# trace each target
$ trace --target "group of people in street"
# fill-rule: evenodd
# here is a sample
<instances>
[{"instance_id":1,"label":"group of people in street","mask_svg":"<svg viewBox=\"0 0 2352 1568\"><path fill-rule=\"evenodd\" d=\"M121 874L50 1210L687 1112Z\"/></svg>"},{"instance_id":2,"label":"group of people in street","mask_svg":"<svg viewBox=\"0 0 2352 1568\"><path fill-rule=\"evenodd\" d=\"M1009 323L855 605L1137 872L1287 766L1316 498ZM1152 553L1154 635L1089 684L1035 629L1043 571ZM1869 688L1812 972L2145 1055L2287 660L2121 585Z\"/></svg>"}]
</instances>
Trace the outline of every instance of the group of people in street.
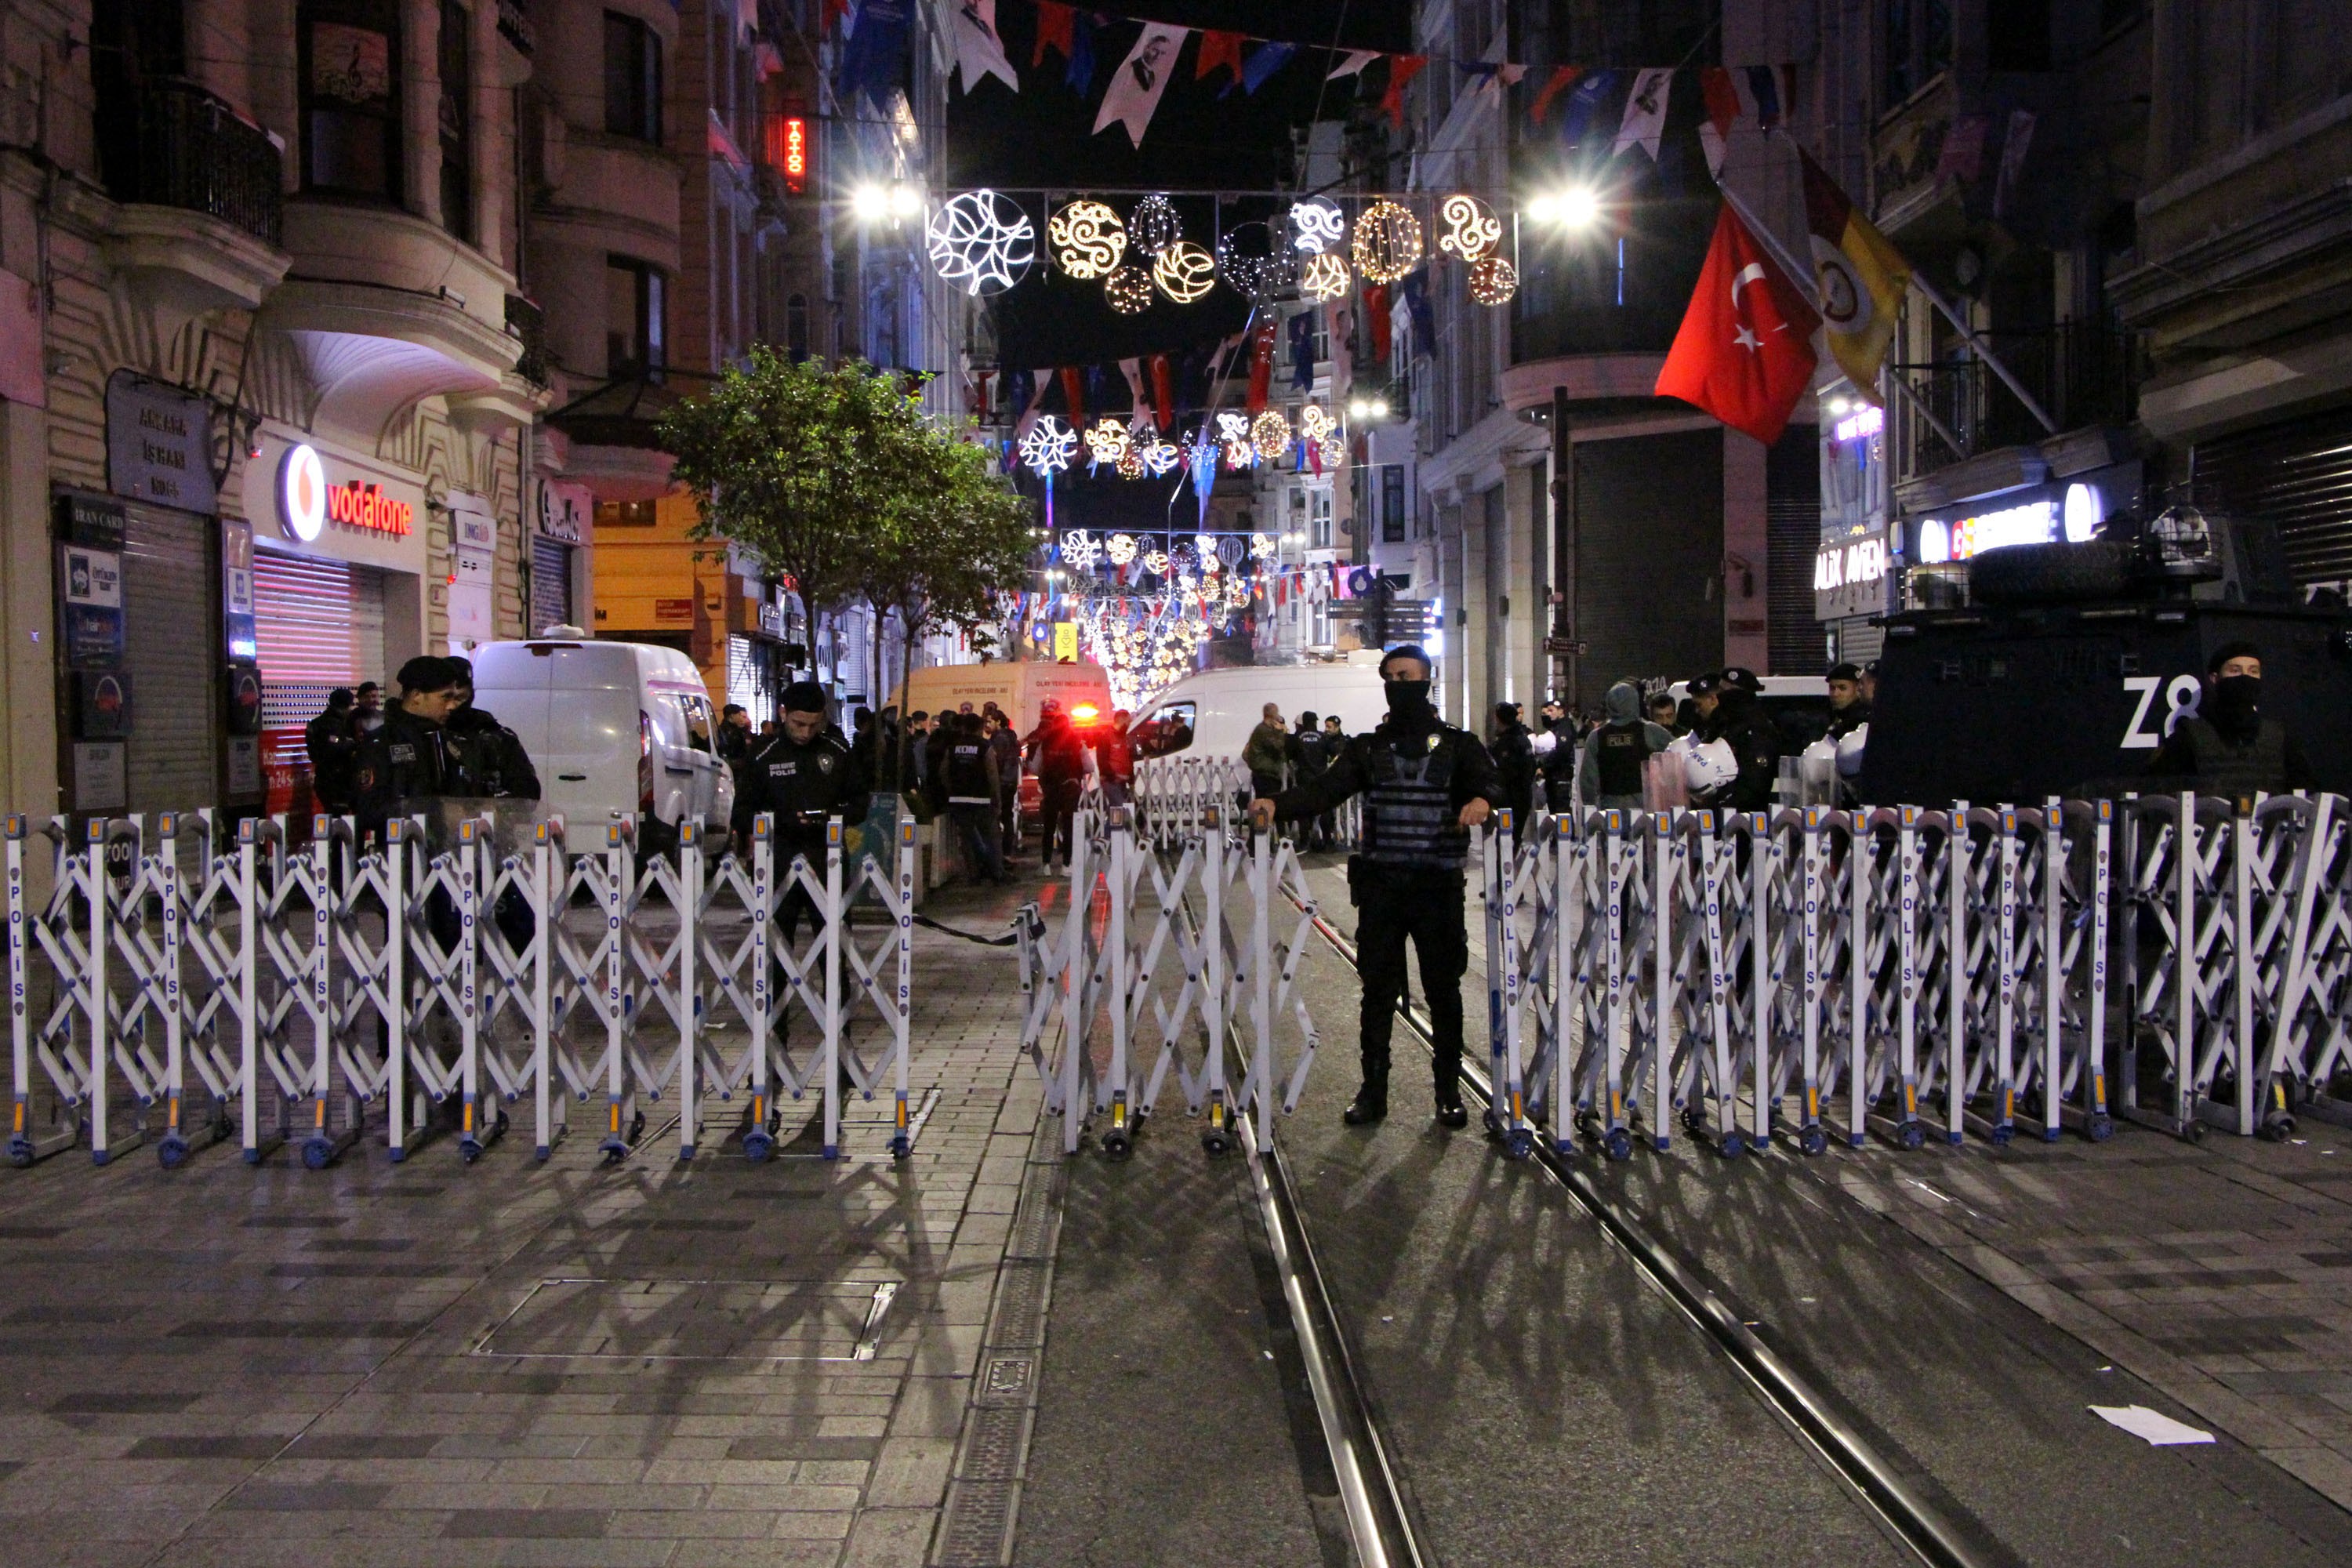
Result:
<instances>
[{"instance_id":1,"label":"group of people in street","mask_svg":"<svg viewBox=\"0 0 2352 1568\"><path fill-rule=\"evenodd\" d=\"M427 802L450 797L539 799L541 784L522 742L493 715L475 706L472 663L462 657L419 656L405 662L397 674L398 699L386 708L376 682L331 690L326 708L305 726L305 746L312 769L312 793L320 812L355 816L362 834L380 834L386 820Z\"/></svg>"}]
</instances>

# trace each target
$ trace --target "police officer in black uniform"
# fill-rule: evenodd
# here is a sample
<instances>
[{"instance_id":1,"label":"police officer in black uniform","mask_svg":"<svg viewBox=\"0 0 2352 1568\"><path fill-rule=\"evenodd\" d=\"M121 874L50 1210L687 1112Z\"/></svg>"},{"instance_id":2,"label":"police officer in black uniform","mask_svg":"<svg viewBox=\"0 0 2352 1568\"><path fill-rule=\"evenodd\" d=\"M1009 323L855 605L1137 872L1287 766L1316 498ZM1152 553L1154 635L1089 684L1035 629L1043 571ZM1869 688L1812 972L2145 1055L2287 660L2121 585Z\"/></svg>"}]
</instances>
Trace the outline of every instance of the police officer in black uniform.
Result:
<instances>
[{"instance_id":1,"label":"police officer in black uniform","mask_svg":"<svg viewBox=\"0 0 2352 1568\"><path fill-rule=\"evenodd\" d=\"M778 880L782 881L794 855L807 856L813 866L823 866L826 849L826 823L828 816L862 815L862 797L869 791L848 750L826 732L826 700L823 687L810 679L788 685L782 695L783 730L754 751L740 772L731 827L748 850L755 818L763 812L774 815L774 852ZM787 943L794 939L802 912L815 913L806 891L794 884L786 894L778 914Z\"/></svg>"},{"instance_id":2,"label":"police officer in black uniform","mask_svg":"<svg viewBox=\"0 0 2352 1568\"><path fill-rule=\"evenodd\" d=\"M475 706L471 661L454 655L447 660L457 675L453 704L443 726L470 785L467 793L487 797L539 800L542 795L541 784L520 737L488 712Z\"/></svg>"},{"instance_id":3,"label":"police officer in black uniform","mask_svg":"<svg viewBox=\"0 0 2352 1568\"><path fill-rule=\"evenodd\" d=\"M1832 741L1838 741L1872 721L1872 704L1862 696L1863 670L1853 662L1841 662L1829 669L1825 679L1831 711L1825 736Z\"/></svg>"},{"instance_id":4,"label":"police officer in black uniform","mask_svg":"<svg viewBox=\"0 0 2352 1568\"><path fill-rule=\"evenodd\" d=\"M1689 690L1700 711L1697 732L1703 742L1724 741L1730 745L1738 771L1733 783L1702 804L1745 813L1771 808L1783 744L1779 730L1760 705L1761 681L1753 672L1740 667L1731 667L1692 681Z\"/></svg>"},{"instance_id":5,"label":"police officer in black uniform","mask_svg":"<svg viewBox=\"0 0 2352 1568\"><path fill-rule=\"evenodd\" d=\"M2309 763L2282 721L2261 714L2262 654L2254 643L2240 640L2222 644L2209 659L2208 691L2199 712L2181 717L2150 764L2152 774L2190 782L2189 788L2238 800L2262 794L2296 793L2314 789L2316 780Z\"/></svg>"},{"instance_id":6,"label":"police officer in black uniform","mask_svg":"<svg viewBox=\"0 0 2352 1568\"><path fill-rule=\"evenodd\" d=\"M397 674L401 700L385 711L383 722L361 742L353 775L356 817L361 833L380 838L390 816L407 814L413 807L445 796L474 795L457 751L450 744L444 722L457 706L460 673L449 659L421 655L407 661Z\"/></svg>"},{"instance_id":7,"label":"police officer in black uniform","mask_svg":"<svg viewBox=\"0 0 2352 1568\"><path fill-rule=\"evenodd\" d=\"M1408 645L1391 650L1381 661L1389 716L1372 733L1350 738L1321 774L1251 805L1254 824L1265 830L1276 819L1313 818L1361 792L1366 797L1362 848L1349 862L1350 894L1359 910L1358 959L1363 989L1360 1015L1362 1085L1344 1117L1350 1126L1377 1122L1386 1115L1391 1031L1406 980L1405 948L1409 937L1416 951L1435 1038L1434 1094L1437 1121L1451 1129L1466 1123L1458 1085L1465 1024L1460 983L1467 965L1464 876L1470 828L1485 822L1501 799L1501 784L1488 752L1476 737L1440 721L1430 700L1431 661L1419 647Z\"/></svg>"}]
</instances>

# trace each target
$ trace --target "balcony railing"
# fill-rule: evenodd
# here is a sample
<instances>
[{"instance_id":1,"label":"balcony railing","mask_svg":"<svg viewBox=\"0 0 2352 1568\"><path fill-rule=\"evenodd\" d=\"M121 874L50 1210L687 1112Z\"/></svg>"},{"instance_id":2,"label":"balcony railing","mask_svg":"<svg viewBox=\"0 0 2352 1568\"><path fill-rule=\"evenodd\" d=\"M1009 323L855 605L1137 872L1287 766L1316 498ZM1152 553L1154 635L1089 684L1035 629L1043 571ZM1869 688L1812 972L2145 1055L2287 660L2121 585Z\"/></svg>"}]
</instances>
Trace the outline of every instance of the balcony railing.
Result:
<instances>
[{"instance_id":1,"label":"balcony railing","mask_svg":"<svg viewBox=\"0 0 2352 1568\"><path fill-rule=\"evenodd\" d=\"M505 323L509 334L517 338L522 346L516 368L517 374L534 386L544 388L550 384L550 366L543 310L533 301L522 296L509 294L505 297Z\"/></svg>"},{"instance_id":2,"label":"balcony railing","mask_svg":"<svg viewBox=\"0 0 2352 1568\"><path fill-rule=\"evenodd\" d=\"M2145 338L2092 322L2074 321L2037 332L1992 332L1979 334L2015 377L2032 394L2061 432L2095 426L2122 426L2134 418L2146 358ZM1915 397L1958 442L1958 450L1907 400L1896 401L1901 435L1896 449L1898 479L1910 479L1982 452L2041 441L2050 435L2002 378L1970 351L1951 361L1889 366L1907 382Z\"/></svg>"},{"instance_id":3,"label":"balcony railing","mask_svg":"<svg viewBox=\"0 0 2352 1568\"><path fill-rule=\"evenodd\" d=\"M118 201L164 205L207 214L275 247L282 246L281 154L265 131L238 115L225 100L189 81L150 80L134 89L131 125L110 126L109 106L100 107L100 137L109 150L105 170L109 189Z\"/></svg>"}]
</instances>

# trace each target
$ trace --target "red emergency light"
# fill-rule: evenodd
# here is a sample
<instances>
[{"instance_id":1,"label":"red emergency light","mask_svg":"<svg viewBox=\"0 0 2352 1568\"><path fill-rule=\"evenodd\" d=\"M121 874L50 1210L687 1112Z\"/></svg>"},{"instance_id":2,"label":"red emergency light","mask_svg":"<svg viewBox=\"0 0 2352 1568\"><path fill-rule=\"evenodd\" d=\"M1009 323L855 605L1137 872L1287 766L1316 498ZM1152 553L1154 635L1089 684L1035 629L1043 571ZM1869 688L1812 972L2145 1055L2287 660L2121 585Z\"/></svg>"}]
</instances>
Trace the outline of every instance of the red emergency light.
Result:
<instances>
[{"instance_id":1,"label":"red emergency light","mask_svg":"<svg viewBox=\"0 0 2352 1568\"><path fill-rule=\"evenodd\" d=\"M1100 710L1097 705L1089 702L1078 702L1071 709L1071 715L1076 725L1089 726L1095 723L1100 716Z\"/></svg>"}]
</instances>

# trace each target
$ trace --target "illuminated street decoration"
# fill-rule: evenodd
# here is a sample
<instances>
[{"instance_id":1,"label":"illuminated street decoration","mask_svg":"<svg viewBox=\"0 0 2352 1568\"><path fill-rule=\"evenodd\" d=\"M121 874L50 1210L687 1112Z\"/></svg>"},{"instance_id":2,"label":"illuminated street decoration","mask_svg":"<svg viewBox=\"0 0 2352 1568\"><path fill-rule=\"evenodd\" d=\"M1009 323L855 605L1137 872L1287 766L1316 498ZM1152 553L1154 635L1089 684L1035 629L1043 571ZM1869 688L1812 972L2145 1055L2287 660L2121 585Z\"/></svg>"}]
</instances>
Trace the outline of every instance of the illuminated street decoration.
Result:
<instances>
[{"instance_id":1,"label":"illuminated street decoration","mask_svg":"<svg viewBox=\"0 0 2352 1568\"><path fill-rule=\"evenodd\" d=\"M1129 242L1125 226L1114 210L1105 204L1089 199L1072 202L1051 217L1047 231L1055 264L1067 274L1083 281L1108 277L1118 265Z\"/></svg>"},{"instance_id":2,"label":"illuminated street decoration","mask_svg":"<svg viewBox=\"0 0 2352 1568\"><path fill-rule=\"evenodd\" d=\"M1257 304L1266 304L1296 279L1296 255L1286 247L1276 246L1268 226L1263 223L1244 223L1230 230L1216 242L1216 271L1227 285Z\"/></svg>"},{"instance_id":3,"label":"illuminated street decoration","mask_svg":"<svg viewBox=\"0 0 2352 1568\"><path fill-rule=\"evenodd\" d=\"M1336 423L1321 405L1310 403L1301 410L1298 428L1302 439L1319 442L1337 428Z\"/></svg>"},{"instance_id":4,"label":"illuminated street decoration","mask_svg":"<svg viewBox=\"0 0 2352 1568\"><path fill-rule=\"evenodd\" d=\"M1357 221L1351 252L1359 273L1370 283L1385 285L1403 278L1420 261L1423 247L1423 234L1417 219L1405 206L1384 199L1366 209Z\"/></svg>"},{"instance_id":5,"label":"illuminated street decoration","mask_svg":"<svg viewBox=\"0 0 2352 1568\"><path fill-rule=\"evenodd\" d=\"M1215 259L1207 249L1192 242L1180 239L1172 243L1158 256L1151 268L1152 281L1173 303L1192 305L1206 296L1214 283L1216 275Z\"/></svg>"},{"instance_id":6,"label":"illuminated street decoration","mask_svg":"<svg viewBox=\"0 0 2352 1568\"><path fill-rule=\"evenodd\" d=\"M1139 252L1155 258L1161 256L1182 237L1181 222L1176 208L1165 194L1151 194L1142 198L1129 215L1128 231L1130 242Z\"/></svg>"},{"instance_id":7,"label":"illuminated street decoration","mask_svg":"<svg viewBox=\"0 0 2352 1568\"><path fill-rule=\"evenodd\" d=\"M1181 448L1165 440L1155 437L1142 451L1143 460L1150 473L1155 477L1162 477L1173 471L1182 461Z\"/></svg>"},{"instance_id":8,"label":"illuminated street decoration","mask_svg":"<svg viewBox=\"0 0 2352 1568\"><path fill-rule=\"evenodd\" d=\"M1090 572L1100 557L1100 544L1089 531L1083 530L1071 530L1061 536L1060 555L1064 564L1079 573Z\"/></svg>"},{"instance_id":9,"label":"illuminated street decoration","mask_svg":"<svg viewBox=\"0 0 2352 1568\"><path fill-rule=\"evenodd\" d=\"M1035 232L1026 214L1013 200L985 189L960 195L942 205L927 225L928 255L941 279L978 298L1008 290L1024 276L1035 259Z\"/></svg>"},{"instance_id":10,"label":"illuminated street decoration","mask_svg":"<svg viewBox=\"0 0 2352 1568\"><path fill-rule=\"evenodd\" d=\"M1220 412L1216 416L1218 438L1223 448L1228 468L1238 469L1253 467L1256 457L1250 437L1249 423L1245 415L1235 412Z\"/></svg>"},{"instance_id":11,"label":"illuminated street decoration","mask_svg":"<svg viewBox=\"0 0 2352 1568\"><path fill-rule=\"evenodd\" d=\"M1116 465L1129 450L1130 439L1127 427L1113 416L1105 416L1085 433L1085 438L1091 463Z\"/></svg>"},{"instance_id":12,"label":"illuminated street decoration","mask_svg":"<svg viewBox=\"0 0 2352 1568\"><path fill-rule=\"evenodd\" d=\"M1276 542L1272 536L1264 532L1254 532L1249 539L1249 551L1252 558L1263 560L1272 555L1275 552Z\"/></svg>"},{"instance_id":13,"label":"illuminated street decoration","mask_svg":"<svg viewBox=\"0 0 2352 1568\"><path fill-rule=\"evenodd\" d=\"M1133 480L1144 478L1146 471L1146 462L1142 449L1130 444L1116 461L1116 473L1122 479Z\"/></svg>"},{"instance_id":14,"label":"illuminated street decoration","mask_svg":"<svg viewBox=\"0 0 2352 1568\"><path fill-rule=\"evenodd\" d=\"M1106 300L1111 310L1125 316L1139 314L1150 308L1154 296L1151 273L1143 267L1129 264L1119 267L1109 275L1105 283Z\"/></svg>"},{"instance_id":15,"label":"illuminated street decoration","mask_svg":"<svg viewBox=\"0 0 2352 1568\"><path fill-rule=\"evenodd\" d=\"M1498 256L1489 256L1473 262L1469 270L1468 290L1475 302L1484 306L1501 306L1508 303L1515 295L1518 280L1516 269L1508 261Z\"/></svg>"},{"instance_id":16,"label":"illuminated street decoration","mask_svg":"<svg viewBox=\"0 0 2352 1568\"><path fill-rule=\"evenodd\" d=\"M1259 414L1250 426L1250 443L1259 457L1270 462L1279 460L1289 451L1293 437L1288 421L1279 411L1269 408Z\"/></svg>"},{"instance_id":17,"label":"illuminated street decoration","mask_svg":"<svg viewBox=\"0 0 2352 1568\"><path fill-rule=\"evenodd\" d=\"M1440 251L1473 262L1494 252L1500 241L1503 227L1486 203L1468 193L1448 195L1438 209L1443 232L1437 243Z\"/></svg>"},{"instance_id":18,"label":"illuminated street decoration","mask_svg":"<svg viewBox=\"0 0 2352 1568\"><path fill-rule=\"evenodd\" d=\"M1041 477L1049 479L1054 473L1067 467L1075 454L1076 440L1076 434L1055 416L1047 415L1040 417L1018 444L1018 454L1022 462Z\"/></svg>"},{"instance_id":19,"label":"illuminated street decoration","mask_svg":"<svg viewBox=\"0 0 2352 1568\"><path fill-rule=\"evenodd\" d=\"M1311 301L1321 303L1344 298L1349 291L1351 280L1346 258L1336 253L1313 255L1307 258L1300 279L1299 287L1301 295Z\"/></svg>"},{"instance_id":20,"label":"illuminated street decoration","mask_svg":"<svg viewBox=\"0 0 2352 1568\"><path fill-rule=\"evenodd\" d=\"M1293 204L1288 212L1292 248L1304 255L1320 255L1340 249L1345 231L1344 215L1337 203L1328 197L1315 196Z\"/></svg>"},{"instance_id":21,"label":"illuminated street decoration","mask_svg":"<svg viewBox=\"0 0 2352 1568\"><path fill-rule=\"evenodd\" d=\"M1111 535L1108 540L1106 552L1108 560L1113 566L1125 566L1133 562L1138 552L1138 544L1132 535L1122 532Z\"/></svg>"}]
</instances>

